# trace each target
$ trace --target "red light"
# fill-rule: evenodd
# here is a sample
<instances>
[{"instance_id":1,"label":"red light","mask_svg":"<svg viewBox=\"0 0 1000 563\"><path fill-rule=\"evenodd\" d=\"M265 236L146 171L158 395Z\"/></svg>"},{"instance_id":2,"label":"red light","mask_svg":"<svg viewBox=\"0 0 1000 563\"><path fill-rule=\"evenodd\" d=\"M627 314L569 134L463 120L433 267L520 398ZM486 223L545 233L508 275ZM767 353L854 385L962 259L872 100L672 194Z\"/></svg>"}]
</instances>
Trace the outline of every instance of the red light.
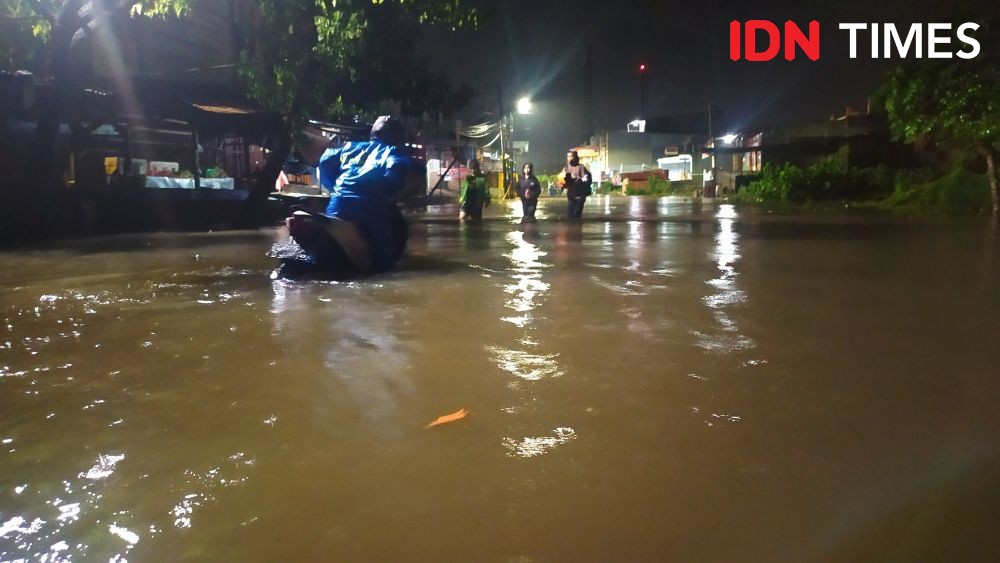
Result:
<instances>
[{"instance_id":1,"label":"red light","mask_svg":"<svg viewBox=\"0 0 1000 563\"><path fill-rule=\"evenodd\" d=\"M640 72L645 72L646 68L646 65L644 64L640 64L639 69Z\"/></svg>"}]
</instances>

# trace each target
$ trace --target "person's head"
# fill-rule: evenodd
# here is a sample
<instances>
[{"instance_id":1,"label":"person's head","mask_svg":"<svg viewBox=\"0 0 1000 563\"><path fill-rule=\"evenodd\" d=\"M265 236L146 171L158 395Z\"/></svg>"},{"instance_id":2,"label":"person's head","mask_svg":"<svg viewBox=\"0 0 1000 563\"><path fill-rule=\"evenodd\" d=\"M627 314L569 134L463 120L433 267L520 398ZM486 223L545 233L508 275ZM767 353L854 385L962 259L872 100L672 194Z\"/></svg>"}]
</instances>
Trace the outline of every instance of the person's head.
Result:
<instances>
[{"instance_id":1,"label":"person's head","mask_svg":"<svg viewBox=\"0 0 1000 563\"><path fill-rule=\"evenodd\" d=\"M566 155L567 163L572 166L579 165L579 158L578 154L576 150L569 150Z\"/></svg>"},{"instance_id":2,"label":"person's head","mask_svg":"<svg viewBox=\"0 0 1000 563\"><path fill-rule=\"evenodd\" d=\"M405 128L403 122L398 118L384 115L377 118L372 127L370 135L371 139L380 141L389 145L398 146L403 144L405 135Z\"/></svg>"},{"instance_id":3,"label":"person's head","mask_svg":"<svg viewBox=\"0 0 1000 563\"><path fill-rule=\"evenodd\" d=\"M529 162L530 163L525 163L522 170L525 177L526 177L533 174L533 164Z\"/></svg>"},{"instance_id":4,"label":"person's head","mask_svg":"<svg viewBox=\"0 0 1000 563\"><path fill-rule=\"evenodd\" d=\"M479 174L480 170L480 165L478 159L470 159L467 164L467 167L475 174Z\"/></svg>"}]
</instances>

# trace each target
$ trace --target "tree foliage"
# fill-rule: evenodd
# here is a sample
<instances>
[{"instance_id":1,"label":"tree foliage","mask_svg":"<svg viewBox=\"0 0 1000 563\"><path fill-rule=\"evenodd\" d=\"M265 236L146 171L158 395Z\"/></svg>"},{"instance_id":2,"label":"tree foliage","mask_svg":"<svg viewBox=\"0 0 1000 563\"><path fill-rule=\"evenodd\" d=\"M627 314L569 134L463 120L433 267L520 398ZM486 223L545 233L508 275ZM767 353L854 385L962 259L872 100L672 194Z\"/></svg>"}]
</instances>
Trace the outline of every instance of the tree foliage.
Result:
<instances>
[{"instance_id":1,"label":"tree foliage","mask_svg":"<svg viewBox=\"0 0 1000 563\"><path fill-rule=\"evenodd\" d=\"M267 109L278 110L294 122L306 117L335 118L374 113L387 101L395 101L403 115L450 113L473 96L469 87L455 89L443 75L428 71L428 60L419 56L416 43L420 33L429 30L453 30L477 25L478 14L458 0L237 0L255 14L242 22L239 67L249 97ZM0 0L0 65L9 69L24 68L59 78L60 63L68 59L71 40L100 23L119 16L184 18L193 14L198 3L212 0Z\"/></svg>"},{"instance_id":2,"label":"tree foliage","mask_svg":"<svg viewBox=\"0 0 1000 563\"><path fill-rule=\"evenodd\" d=\"M1000 152L1000 73L995 60L984 59L977 62L951 61L935 64L924 63L918 66L897 69L891 75L884 89L885 105L891 128L897 138L910 142L924 138L943 145L976 151L986 161L991 187L994 214L1000 214L1000 194L998 194L997 159Z\"/></svg>"},{"instance_id":3,"label":"tree foliage","mask_svg":"<svg viewBox=\"0 0 1000 563\"><path fill-rule=\"evenodd\" d=\"M49 34L53 23L52 15L58 8L59 0L0 0L0 70L15 70L21 68L30 68L34 66L41 48Z\"/></svg>"},{"instance_id":4,"label":"tree foliage","mask_svg":"<svg viewBox=\"0 0 1000 563\"><path fill-rule=\"evenodd\" d=\"M940 143L977 147L989 146L1000 150L1000 82L997 68L991 65L957 62L935 65L925 64L908 68L900 68L892 73L888 82L885 105L893 132L899 139L913 142L924 135Z\"/></svg>"},{"instance_id":5,"label":"tree foliage","mask_svg":"<svg viewBox=\"0 0 1000 563\"><path fill-rule=\"evenodd\" d=\"M254 99L266 106L292 116L341 117L376 111L379 101L395 99L404 115L452 111L471 97L469 89L453 90L445 77L427 71L428 61L416 55L416 40L423 26L445 26L450 29L477 24L475 11L464 10L458 0L262 0L257 2L261 16L251 35L256 40L244 51L241 67Z\"/></svg>"}]
</instances>

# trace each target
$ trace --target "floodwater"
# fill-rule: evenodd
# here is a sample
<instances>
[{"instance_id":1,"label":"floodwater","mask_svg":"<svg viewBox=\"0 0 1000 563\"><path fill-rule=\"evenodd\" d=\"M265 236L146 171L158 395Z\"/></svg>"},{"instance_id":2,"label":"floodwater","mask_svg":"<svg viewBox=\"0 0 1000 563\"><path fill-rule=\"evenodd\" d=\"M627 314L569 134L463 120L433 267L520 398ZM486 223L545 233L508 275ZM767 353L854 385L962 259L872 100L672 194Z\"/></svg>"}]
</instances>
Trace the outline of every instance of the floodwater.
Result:
<instances>
[{"instance_id":1,"label":"floodwater","mask_svg":"<svg viewBox=\"0 0 1000 563\"><path fill-rule=\"evenodd\" d=\"M996 561L1000 548L995 519L1000 503L1000 252L980 220L907 219L850 215L767 215L727 205L665 199L591 198L582 223L560 221L561 202L543 202L538 223L518 225L518 207L493 206L485 223L458 225L451 208L412 215L410 255L397 273L355 283L272 283L265 249L286 235L280 229L227 233L133 235L63 243L0 254L0 560L91 561ZM433 419L465 408L468 417L426 429Z\"/></svg>"}]
</instances>

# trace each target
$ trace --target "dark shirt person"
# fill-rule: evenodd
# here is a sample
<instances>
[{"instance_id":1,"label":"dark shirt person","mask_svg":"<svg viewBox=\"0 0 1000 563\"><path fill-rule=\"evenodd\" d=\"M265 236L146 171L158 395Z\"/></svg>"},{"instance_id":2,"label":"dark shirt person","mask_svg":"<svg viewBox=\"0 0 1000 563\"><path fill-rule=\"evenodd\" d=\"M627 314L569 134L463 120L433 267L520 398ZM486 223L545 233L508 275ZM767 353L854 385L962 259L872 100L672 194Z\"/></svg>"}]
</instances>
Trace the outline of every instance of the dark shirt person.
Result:
<instances>
[{"instance_id":1,"label":"dark shirt person","mask_svg":"<svg viewBox=\"0 0 1000 563\"><path fill-rule=\"evenodd\" d=\"M526 163L522 170L523 174L517 183L516 190L522 202L523 216L526 219L534 219L539 196L541 192L541 187L537 178L533 173L533 163Z\"/></svg>"},{"instance_id":2,"label":"dark shirt person","mask_svg":"<svg viewBox=\"0 0 1000 563\"><path fill-rule=\"evenodd\" d=\"M572 219L578 219L582 217L582 213L586 198L591 194L591 173L580 162L577 151L571 149L567 154L567 163L563 170L561 179L562 189L566 191L568 203L568 217Z\"/></svg>"}]
</instances>

